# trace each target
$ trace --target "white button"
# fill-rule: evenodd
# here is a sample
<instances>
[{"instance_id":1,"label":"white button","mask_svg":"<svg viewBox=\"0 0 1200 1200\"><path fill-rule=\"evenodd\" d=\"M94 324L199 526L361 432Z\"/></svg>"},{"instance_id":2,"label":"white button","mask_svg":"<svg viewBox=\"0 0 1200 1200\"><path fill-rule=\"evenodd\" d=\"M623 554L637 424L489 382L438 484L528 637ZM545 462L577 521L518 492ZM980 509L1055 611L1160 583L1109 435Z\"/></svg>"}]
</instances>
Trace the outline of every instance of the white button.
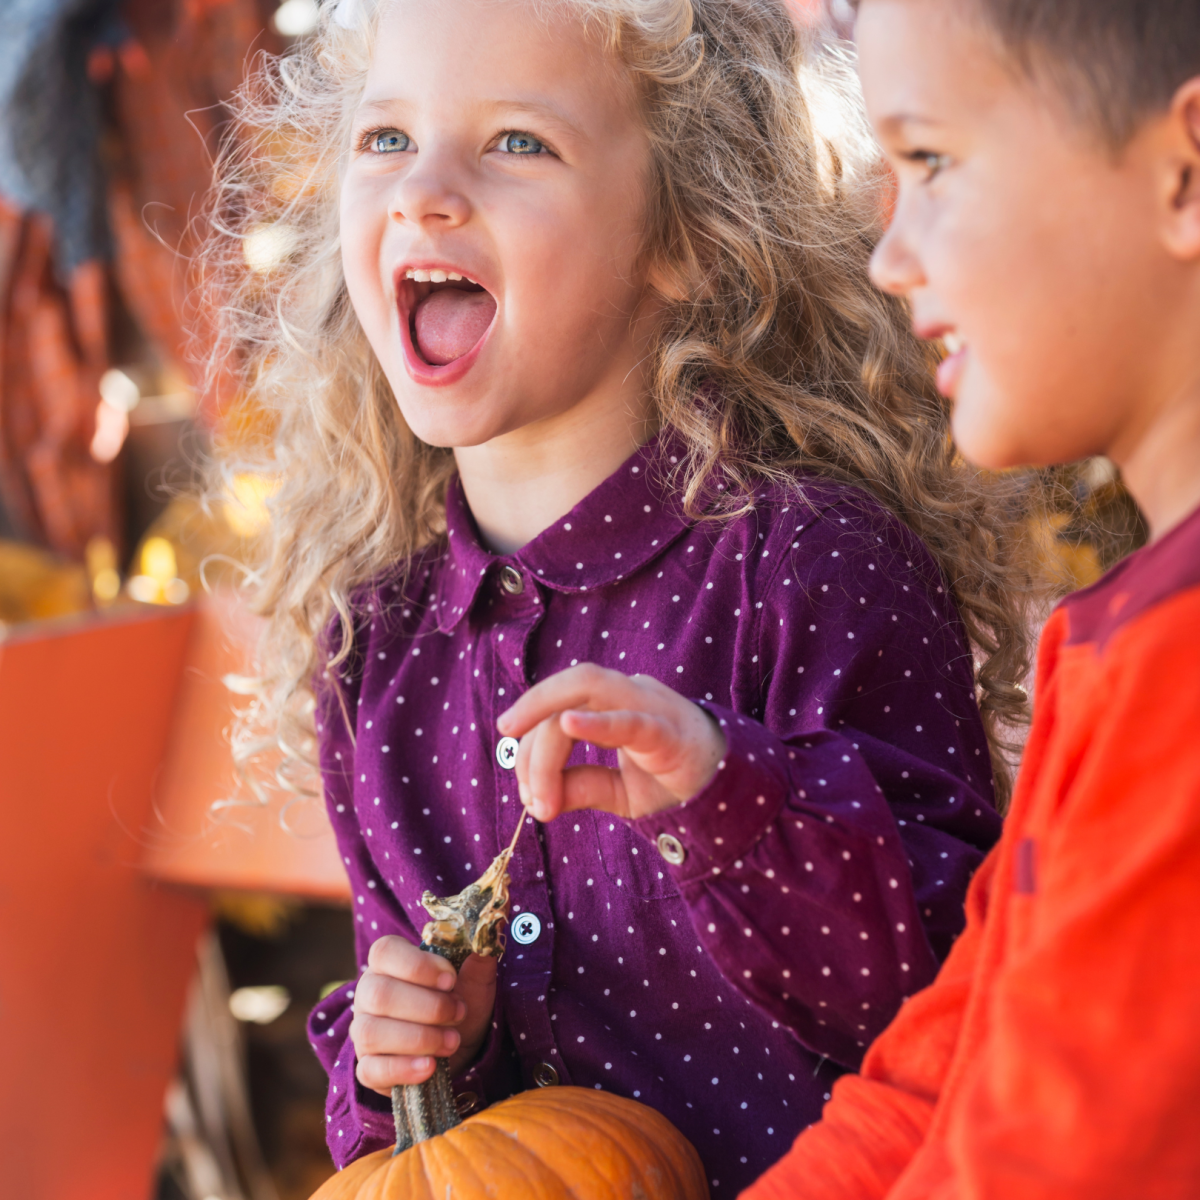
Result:
<instances>
[{"instance_id":1,"label":"white button","mask_svg":"<svg viewBox=\"0 0 1200 1200\"><path fill-rule=\"evenodd\" d=\"M511 923L510 927L513 939L522 945L528 945L537 940L541 931L541 921L534 913L520 913Z\"/></svg>"},{"instance_id":2,"label":"white button","mask_svg":"<svg viewBox=\"0 0 1200 1200\"><path fill-rule=\"evenodd\" d=\"M502 737L498 743L496 749L496 758L502 768L509 770L514 769L518 748L518 741L511 737Z\"/></svg>"},{"instance_id":3,"label":"white button","mask_svg":"<svg viewBox=\"0 0 1200 1200\"><path fill-rule=\"evenodd\" d=\"M678 839L667 833L661 833L656 840L657 847L664 860L673 865L681 865L686 857L686 850Z\"/></svg>"},{"instance_id":4,"label":"white button","mask_svg":"<svg viewBox=\"0 0 1200 1200\"><path fill-rule=\"evenodd\" d=\"M519 571L510 565L506 565L500 572L500 581L504 590L514 596L522 594L525 587L524 579Z\"/></svg>"}]
</instances>

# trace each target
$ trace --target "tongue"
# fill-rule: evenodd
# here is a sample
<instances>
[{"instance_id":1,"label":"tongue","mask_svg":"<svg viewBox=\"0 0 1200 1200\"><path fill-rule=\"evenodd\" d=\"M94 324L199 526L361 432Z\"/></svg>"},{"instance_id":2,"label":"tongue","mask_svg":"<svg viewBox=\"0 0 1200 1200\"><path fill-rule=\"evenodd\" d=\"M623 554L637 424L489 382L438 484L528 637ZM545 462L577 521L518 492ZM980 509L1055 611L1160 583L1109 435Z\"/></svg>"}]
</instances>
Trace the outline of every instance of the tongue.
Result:
<instances>
[{"instance_id":1,"label":"tongue","mask_svg":"<svg viewBox=\"0 0 1200 1200\"><path fill-rule=\"evenodd\" d=\"M496 308L495 299L487 291L471 292L455 289L449 289L430 294L415 311L416 344L424 359L432 365L445 365L467 354L484 335L492 321Z\"/></svg>"}]
</instances>

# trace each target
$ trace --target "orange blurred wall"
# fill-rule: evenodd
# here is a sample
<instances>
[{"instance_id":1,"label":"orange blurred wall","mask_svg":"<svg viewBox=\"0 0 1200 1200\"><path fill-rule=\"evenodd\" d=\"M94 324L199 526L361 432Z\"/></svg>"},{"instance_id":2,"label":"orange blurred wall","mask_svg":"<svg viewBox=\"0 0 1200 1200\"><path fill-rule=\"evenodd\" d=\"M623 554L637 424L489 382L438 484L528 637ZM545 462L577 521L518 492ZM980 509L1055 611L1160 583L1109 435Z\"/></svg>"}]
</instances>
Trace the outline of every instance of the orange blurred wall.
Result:
<instances>
[{"instance_id":1,"label":"orange blurred wall","mask_svg":"<svg viewBox=\"0 0 1200 1200\"><path fill-rule=\"evenodd\" d=\"M162 609L116 618L91 618L13 636L0 642L0 1194L22 1200L147 1200L162 1129L163 1094L175 1068L186 988L194 966L196 938L206 922L206 906L198 896L148 879L138 867L194 613Z\"/></svg>"}]
</instances>

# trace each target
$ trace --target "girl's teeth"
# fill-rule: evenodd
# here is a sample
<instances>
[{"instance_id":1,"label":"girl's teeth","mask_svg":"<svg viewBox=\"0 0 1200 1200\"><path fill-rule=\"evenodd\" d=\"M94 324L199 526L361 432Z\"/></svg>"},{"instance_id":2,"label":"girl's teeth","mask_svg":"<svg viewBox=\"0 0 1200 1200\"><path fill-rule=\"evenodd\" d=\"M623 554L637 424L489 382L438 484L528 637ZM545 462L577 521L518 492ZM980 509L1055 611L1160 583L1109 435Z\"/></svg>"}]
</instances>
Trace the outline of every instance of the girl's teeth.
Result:
<instances>
[{"instance_id":1,"label":"girl's teeth","mask_svg":"<svg viewBox=\"0 0 1200 1200\"><path fill-rule=\"evenodd\" d=\"M952 332L948 332L943 335L942 340L947 350L951 355L959 353L964 348L964 343L961 337L956 333Z\"/></svg>"},{"instance_id":2,"label":"girl's teeth","mask_svg":"<svg viewBox=\"0 0 1200 1200\"><path fill-rule=\"evenodd\" d=\"M449 281L462 281L465 277L460 273L438 269L425 270L408 268L404 278L418 282L443 283ZM468 279L467 282L474 282Z\"/></svg>"}]
</instances>

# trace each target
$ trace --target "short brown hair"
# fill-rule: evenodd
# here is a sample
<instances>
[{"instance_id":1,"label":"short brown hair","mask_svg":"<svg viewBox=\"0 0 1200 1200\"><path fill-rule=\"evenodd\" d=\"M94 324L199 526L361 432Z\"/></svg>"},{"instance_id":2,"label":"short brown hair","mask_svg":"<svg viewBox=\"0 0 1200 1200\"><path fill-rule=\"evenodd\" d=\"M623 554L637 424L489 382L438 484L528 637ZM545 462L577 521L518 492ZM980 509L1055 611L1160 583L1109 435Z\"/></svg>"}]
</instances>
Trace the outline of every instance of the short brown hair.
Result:
<instances>
[{"instance_id":1,"label":"short brown hair","mask_svg":"<svg viewBox=\"0 0 1200 1200\"><path fill-rule=\"evenodd\" d=\"M1025 74L1049 82L1085 122L1095 127L1113 147L1123 146L1146 119L1166 109L1179 86L1200 73L1200 0L971 0L1008 55Z\"/></svg>"}]
</instances>

